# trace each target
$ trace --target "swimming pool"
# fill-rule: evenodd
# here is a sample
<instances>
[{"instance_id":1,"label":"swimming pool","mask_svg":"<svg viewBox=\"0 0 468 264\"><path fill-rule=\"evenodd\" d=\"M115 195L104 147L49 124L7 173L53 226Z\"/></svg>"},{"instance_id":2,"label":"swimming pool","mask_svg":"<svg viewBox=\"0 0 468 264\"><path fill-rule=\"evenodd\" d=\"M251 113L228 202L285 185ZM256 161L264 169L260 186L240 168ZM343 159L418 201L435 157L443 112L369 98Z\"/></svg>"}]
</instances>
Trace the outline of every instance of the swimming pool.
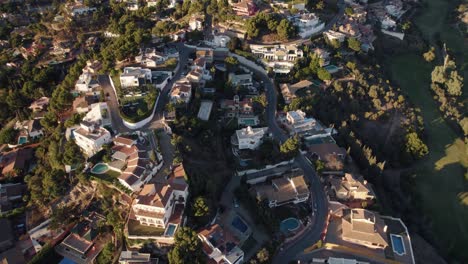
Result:
<instances>
[{"instance_id":1,"label":"swimming pool","mask_svg":"<svg viewBox=\"0 0 468 264\"><path fill-rule=\"evenodd\" d=\"M391 242L393 250L393 252L401 256L406 254L405 246L404 245L402 236L393 234L390 235L391 239Z\"/></svg>"},{"instance_id":2,"label":"swimming pool","mask_svg":"<svg viewBox=\"0 0 468 264\"><path fill-rule=\"evenodd\" d=\"M294 218L287 218L280 223L280 230L284 233L291 232L289 231L294 231L298 229L300 224L298 219Z\"/></svg>"},{"instance_id":3,"label":"swimming pool","mask_svg":"<svg viewBox=\"0 0 468 264\"><path fill-rule=\"evenodd\" d=\"M21 136L18 138L18 143L19 145L27 143L27 137Z\"/></svg>"},{"instance_id":4,"label":"swimming pool","mask_svg":"<svg viewBox=\"0 0 468 264\"><path fill-rule=\"evenodd\" d=\"M169 224L166 230L164 235L167 236L168 236L172 237L174 234L177 227L177 225L173 224Z\"/></svg>"},{"instance_id":5,"label":"swimming pool","mask_svg":"<svg viewBox=\"0 0 468 264\"><path fill-rule=\"evenodd\" d=\"M238 216L237 216L233 219L232 224L232 226L238 230L240 231L238 232L245 233L247 231L248 227L242 219Z\"/></svg>"},{"instance_id":6,"label":"swimming pool","mask_svg":"<svg viewBox=\"0 0 468 264\"><path fill-rule=\"evenodd\" d=\"M91 173L98 174L102 174L108 171L109 169L108 165L104 163L100 163L96 164L91 170Z\"/></svg>"}]
</instances>

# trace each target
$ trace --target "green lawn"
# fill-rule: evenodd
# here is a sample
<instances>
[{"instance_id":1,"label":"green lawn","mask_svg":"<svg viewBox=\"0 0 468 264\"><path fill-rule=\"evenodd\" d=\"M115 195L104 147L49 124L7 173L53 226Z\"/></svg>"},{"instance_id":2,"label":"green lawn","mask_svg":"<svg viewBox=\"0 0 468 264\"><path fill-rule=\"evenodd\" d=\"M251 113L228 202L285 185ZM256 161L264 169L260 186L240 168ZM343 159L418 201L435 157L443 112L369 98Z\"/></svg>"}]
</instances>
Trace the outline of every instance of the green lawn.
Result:
<instances>
[{"instance_id":1,"label":"green lawn","mask_svg":"<svg viewBox=\"0 0 468 264\"><path fill-rule=\"evenodd\" d=\"M415 188L422 200L422 209L432 221L432 228L436 235L439 248L445 251L446 255L453 259L468 259L468 252L465 247L468 243L468 204L463 204L462 199L468 192L468 182L464 178L468 165L468 156L464 142L444 121L429 88L430 82L430 74L433 66L425 62L419 54L407 54L394 57L390 63L392 76L401 86L403 92L409 96L411 102L421 109L421 113L425 121L427 137L427 142L430 152L427 158L415 164L416 172L414 176L416 184ZM431 26L437 25L439 19L435 19Z\"/></svg>"},{"instance_id":2,"label":"green lawn","mask_svg":"<svg viewBox=\"0 0 468 264\"><path fill-rule=\"evenodd\" d=\"M95 177L112 183L115 180L120 176L120 173L112 170L108 170L106 173L102 174L91 174Z\"/></svg>"},{"instance_id":3,"label":"green lawn","mask_svg":"<svg viewBox=\"0 0 468 264\"><path fill-rule=\"evenodd\" d=\"M128 223L128 231L129 235L140 236L160 236L164 234L165 229L161 228L153 227L142 225L140 225L138 221L130 219Z\"/></svg>"}]
</instances>

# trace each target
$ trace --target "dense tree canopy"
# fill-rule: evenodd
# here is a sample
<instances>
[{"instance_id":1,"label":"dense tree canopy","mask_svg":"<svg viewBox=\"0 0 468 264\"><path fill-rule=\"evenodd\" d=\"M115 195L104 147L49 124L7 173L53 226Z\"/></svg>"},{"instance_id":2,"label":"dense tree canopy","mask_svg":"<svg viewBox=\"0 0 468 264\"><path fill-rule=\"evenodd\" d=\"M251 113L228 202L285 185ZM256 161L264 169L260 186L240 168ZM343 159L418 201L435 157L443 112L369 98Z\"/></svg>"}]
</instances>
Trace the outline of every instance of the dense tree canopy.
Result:
<instances>
[{"instance_id":1,"label":"dense tree canopy","mask_svg":"<svg viewBox=\"0 0 468 264\"><path fill-rule=\"evenodd\" d=\"M175 240L173 249L168 253L168 259L170 264L184 264L186 263L201 264L205 263L205 258L204 254L202 250L202 245L200 240L196 232L188 227L179 227L174 237L174 241Z\"/></svg>"}]
</instances>

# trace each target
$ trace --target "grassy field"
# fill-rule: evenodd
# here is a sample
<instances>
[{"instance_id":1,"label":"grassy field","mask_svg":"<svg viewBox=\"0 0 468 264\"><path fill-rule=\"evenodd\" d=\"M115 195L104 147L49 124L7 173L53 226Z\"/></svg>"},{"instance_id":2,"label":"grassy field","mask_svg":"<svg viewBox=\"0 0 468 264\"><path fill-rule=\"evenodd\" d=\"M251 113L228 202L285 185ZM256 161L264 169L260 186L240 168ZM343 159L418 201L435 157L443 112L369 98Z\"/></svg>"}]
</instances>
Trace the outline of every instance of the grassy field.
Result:
<instances>
[{"instance_id":1,"label":"grassy field","mask_svg":"<svg viewBox=\"0 0 468 264\"><path fill-rule=\"evenodd\" d=\"M424 62L420 55L408 55L398 56L391 61L391 68L393 79L398 81L404 91L415 105L420 108L426 125L427 141L430 152L427 158L415 164L416 172L414 176L416 181L415 189L422 199L422 209L433 222L433 230L437 237L439 248L447 250L445 254L461 259L468 259L468 253L465 248L468 243L468 206L461 201L463 194L467 192L468 182L463 178L468 166L468 157L465 144L444 121L441 115L429 89L430 75L432 66Z\"/></svg>"},{"instance_id":2,"label":"grassy field","mask_svg":"<svg viewBox=\"0 0 468 264\"><path fill-rule=\"evenodd\" d=\"M393 58L389 63L392 74L392 79L398 82L405 94L409 96L411 102L420 108L425 124L428 145L430 152L427 158L415 164L415 184L414 189L422 200L421 208L432 222L432 230L435 234L438 248L451 260L458 260L462 262L468 260L468 252L465 247L468 243L468 204L467 200L468 192L468 179L465 179L468 165L468 157L467 148L464 142L444 121L430 90L430 75L434 66L425 62L420 54L403 54ZM432 46L439 40L447 45L450 53L454 55L458 65L466 64L468 60L468 49L462 35L448 23L452 11L457 5L457 1L439 0L423 0L424 7L413 22L422 33L424 37ZM465 80L467 75L465 70Z\"/></svg>"}]
</instances>

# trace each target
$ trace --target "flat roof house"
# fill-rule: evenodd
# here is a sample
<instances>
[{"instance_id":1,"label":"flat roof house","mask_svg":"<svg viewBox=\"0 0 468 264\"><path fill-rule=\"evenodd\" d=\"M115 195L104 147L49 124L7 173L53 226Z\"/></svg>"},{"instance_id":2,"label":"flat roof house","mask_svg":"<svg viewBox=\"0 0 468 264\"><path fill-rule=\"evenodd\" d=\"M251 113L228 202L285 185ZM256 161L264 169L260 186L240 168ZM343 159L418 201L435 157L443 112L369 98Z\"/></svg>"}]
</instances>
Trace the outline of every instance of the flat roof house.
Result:
<instances>
[{"instance_id":1,"label":"flat roof house","mask_svg":"<svg viewBox=\"0 0 468 264\"><path fill-rule=\"evenodd\" d=\"M234 117L238 119L238 125L252 126L256 126L259 122L258 117L254 114L253 109L253 104L251 98L245 98L241 101L239 96L235 94L233 100L223 100L220 107L226 111L225 116L227 118L234 118Z\"/></svg>"},{"instance_id":2,"label":"flat roof house","mask_svg":"<svg viewBox=\"0 0 468 264\"><path fill-rule=\"evenodd\" d=\"M291 178L287 177L282 177L271 180L271 184L262 184L253 187L255 191L258 199L262 200L265 199L268 201L269 207L275 207L290 203L297 204L308 200L310 193L308 189L308 186L303 175L299 175Z\"/></svg>"},{"instance_id":3,"label":"flat roof house","mask_svg":"<svg viewBox=\"0 0 468 264\"><path fill-rule=\"evenodd\" d=\"M152 74L150 69L147 69L139 67L128 67L124 68L123 72L120 76L121 87L123 88L134 87L138 87L143 85L147 83L151 83L152 81Z\"/></svg>"},{"instance_id":4,"label":"flat roof house","mask_svg":"<svg viewBox=\"0 0 468 264\"><path fill-rule=\"evenodd\" d=\"M75 85L75 90L78 92L88 93L93 92L93 89L95 89L99 87L99 85L97 81L93 79L93 75L91 73L87 72L83 72L79 77Z\"/></svg>"},{"instance_id":5,"label":"flat roof house","mask_svg":"<svg viewBox=\"0 0 468 264\"><path fill-rule=\"evenodd\" d=\"M263 141L264 137L267 135L268 127L257 128L253 128L249 126L247 127L236 131L236 132L231 138L231 142L233 146L238 148L239 150L248 149L252 150L256 149L260 146Z\"/></svg>"},{"instance_id":6,"label":"flat roof house","mask_svg":"<svg viewBox=\"0 0 468 264\"><path fill-rule=\"evenodd\" d=\"M151 254L147 253L141 253L137 251L122 251L120 256L119 259L119 264L157 264L159 263L158 259L153 259L151 258Z\"/></svg>"},{"instance_id":7,"label":"flat roof house","mask_svg":"<svg viewBox=\"0 0 468 264\"><path fill-rule=\"evenodd\" d=\"M250 88L252 85L253 87L253 82L252 73L242 74L229 73L228 77L228 81L235 87L239 87Z\"/></svg>"},{"instance_id":8,"label":"flat roof house","mask_svg":"<svg viewBox=\"0 0 468 264\"><path fill-rule=\"evenodd\" d=\"M153 68L158 65L162 64L167 61L168 57L164 54L160 52L156 51L156 49L152 48L148 48L140 50L140 54L135 57L135 61L140 64L145 65L143 66Z\"/></svg>"},{"instance_id":9,"label":"flat roof house","mask_svg":"<svg viewBox=\"0 0 468 264\"><path fill-rule=\"evenodd\" d=\"M202 246L203 252L207 255L209 259L208 263L225 264L238 264L243 263L244 257L244 253L239 246L239 242L238 238L233 235L230 231L225 228L222 228L219 224L214 224L203 229L199 231L198 236L202 241Z\"/></svg>"},{"instance_id":10,"label":"flat roof house","mask_svg":"<svg viewBox=\"0 0 468 264\"><path fill-rule=\"evenodd\" d=\"M83 120L80 124L80 128L76 129L73 133L76 143L89 158L101 150L103 145L111 142L111 135L109 131L95 123L88 122Z\"/></svg>"}]
</instances>

